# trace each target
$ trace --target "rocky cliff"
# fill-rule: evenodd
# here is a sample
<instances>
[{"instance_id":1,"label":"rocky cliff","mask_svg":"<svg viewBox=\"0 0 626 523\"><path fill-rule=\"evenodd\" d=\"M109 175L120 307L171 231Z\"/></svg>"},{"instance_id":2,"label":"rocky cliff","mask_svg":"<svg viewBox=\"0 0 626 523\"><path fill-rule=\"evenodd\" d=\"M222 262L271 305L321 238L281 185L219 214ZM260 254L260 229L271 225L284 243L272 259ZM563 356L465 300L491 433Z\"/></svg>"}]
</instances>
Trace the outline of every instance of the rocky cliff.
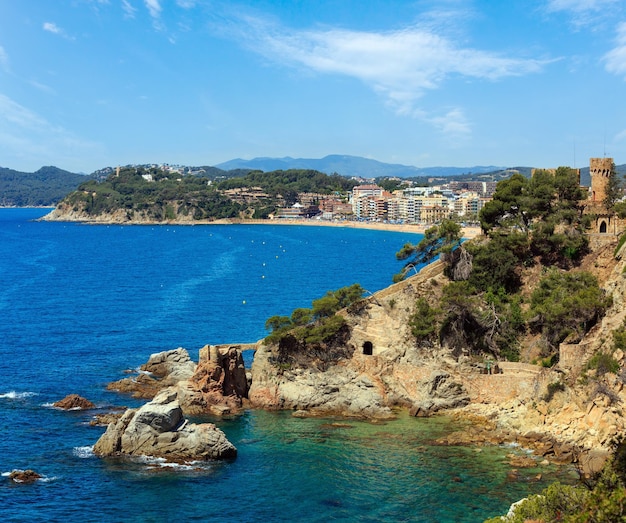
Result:
<instances>
[{"instance_id":1,"label":"rocky cliff","mask_svg":"<svg viewBox=\"0 0 626 523\"><path fill-rule=\"evenodd\" d=\"M417 298L423 297L436 304L446 280L441 262L434 263L415 276L365 299L361 306L342 313L350 328L343 356L324 371L313 366L277 364L278 347L259 345L252 368L252 380L249 396L252 405L259 408L292 409L300 414L338 414L351 416L390 417L393 407L408 407L418 416L451 409L501 435L500 439L534 441L540 446L549 441L567 445L569 449L606 449L614 436L624 433L623 407L626 396L623 386L624 355L619 351L613 355L620 362L620 372L595 376L593 371L584 371L586 362L600 350L607 350L612 338L612 331L621 325L626 315L626 290L625 263L621 255L613 256L616 240L597 244L581 266L597 276L602 288L613 298L613 304L599 323L579 341L560 346L560 363L551 368L529 363L498 362L498 373L485 373L485 358L470 354L464 347L447 347L437 343L419 346L409 331L408 318L414 311ZM522 355L530 362L536 341L530 333L522 341ZM537 284L540 266L524 274L527 294Z\"/></svg>"},{"instance_id":2,"label":"rocky cliff","mask_svg":"<svg viewBox=\"0 0 626 523\"><path fill-rule=\"evenodd\" d=\"M287 362L281 358L285 347L257 343L249 388L240 350L235 346L203 347L197 366L184 349L153 355L141 374L112 384L112 388L151 399L164 386L173 387L182 410L188 414L210 413L227 414L248 407L291 410L297 415L338 415L372 418L393 417L395 408L407 408L416 416L427 416L442 411L473 420L476 429L462 437L452 437L449 441L499 442L513 440L532 447L554 461L573 459L583 450L603 453L615 436L626 433L623 415L626 358L622 351L613 351L612 356L619 364L619 370L603 373L588 369L587 362L600 352L611 353L613 331L623 325L626 313L625 247L614 257L615 242L605 240L597 244L578 269L593 272L606 293L612 297L612 305L600 321L580 339L571 339L559 347L559 364L548 369L532 362L537 346L536 336L528 333L521 341L523 362L491 361L491 372L487 373L487 359L463 346L433 341L418 343L410 330L409 318L415 311L417 298L423 297L436 306L448 281L441 262L431 264L415 276L385 289L340 312L346 321L335 347L319 347ZM528 297L539 279L542 267L537 265L523 273L524 292Z\"/></svg>"}]
</instances>

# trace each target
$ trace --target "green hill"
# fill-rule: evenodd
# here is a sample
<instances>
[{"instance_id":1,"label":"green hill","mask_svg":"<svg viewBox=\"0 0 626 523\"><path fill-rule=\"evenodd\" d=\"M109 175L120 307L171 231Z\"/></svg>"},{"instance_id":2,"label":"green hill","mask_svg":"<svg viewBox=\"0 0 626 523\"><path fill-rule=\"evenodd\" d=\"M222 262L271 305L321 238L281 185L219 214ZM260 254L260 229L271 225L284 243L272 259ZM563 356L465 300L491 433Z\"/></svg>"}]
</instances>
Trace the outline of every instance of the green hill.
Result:
<instances>
[{"instance_id":1,"label":"green hill","mask_svg":"<svg viewBox=\"0 0 626 523\"><path fill-rule=\"evenodd\" d=\"M46 166L33 173L21 172L6 168L0 168L0 206L9 207L54 206L66 195L75 189L89 177L84 175L73 173L51 166Z\"/></svg>"}]
</instances>

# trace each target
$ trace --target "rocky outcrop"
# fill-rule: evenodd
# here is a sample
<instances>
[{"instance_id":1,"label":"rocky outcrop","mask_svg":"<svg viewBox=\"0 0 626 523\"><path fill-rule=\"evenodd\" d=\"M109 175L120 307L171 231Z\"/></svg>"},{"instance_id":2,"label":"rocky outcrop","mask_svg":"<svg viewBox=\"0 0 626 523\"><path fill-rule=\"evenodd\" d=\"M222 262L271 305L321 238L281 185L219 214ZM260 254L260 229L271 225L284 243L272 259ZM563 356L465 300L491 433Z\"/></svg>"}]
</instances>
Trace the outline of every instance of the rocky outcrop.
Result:
<instances>
[{"instance_id":1,"label":"rocky outcrop","mask_svg":"<svg viewBox=\"0 0 626 523\"><path fill-rule=\"evenodd\" d=\"M439 370L432 373L429 380L424 385L424 393L425 399L413 406L410 410L410 415L418 417L427 417L442 410L451 409L466 406L470 401L470 397L464 388L462 384L452 379L449 373Z\"/></svg>"},{"instance_id":2,"label":"rocky outcrop","mask_svg":"<svg viewBox=\"0 0 626 523\"><path fill-rule=\"evenodd\" d=\"M129 394L137 398L152 399L158 392L164 388L177 385L181 381L190 379L196 369L196 365L191 359L187 350L183 348L152 354L147 363L140 367L140 373L136 376L128 377L109 384L106 389Z\"/></svg>"},{"instance_id":3,"label":"rocky outcrop","mask_svg":"<svg viewBox=\"0 0 626 523\"><path fill-rule=\"evenodd\" d=\"M327 351L341 354L340 358L322 365L305 365L305 358L294 358L287 366L280 363L279 348L259 344L252 366L252 381L249 394L251 405L260 408L289 409L303 413L387 418L393 415L392 406L409 406L424 398L417 384L428 376L433 369L429 357L419 353L409 330L406 312L414 306L417 289L424 287L424 291L434 295L430 280L442 278L442 265L434 264L421 275L395 285L365 300L357 306L341 312L347 322L347 337L342 341L345 351Z\"/></svg>"},{"instance_id":4,"label":"rocky outcrop","mask_svg":"<svg viewBox=\"0 0 626 523\"><path fill-rule=\"evenodd\" d=\"M276 347L259 345L253 364L250 397L252 405L261 408L292 409L300 413L376 416L387 414L394 406L407 406L414 415L423 416L439 412L459 412L464 418L489 420L493 428L484 438L485 442L513 441L539 449L542 456L554 461L581 460L591 448L605 454L614 436L625 433L626 378L609 373L599 376L587 369L585 376L579 377L590 357L599 351L611 354L612 330L622 326L626 318L626 260L615 262L611 245L603 251L591 254L581 268L592 272L600 270L599 281L607 293L613 297L613 304L604 317L579 343L563 345L560 366L550 369L527 363L498 362L500 373L484 374L485 361L462 345L446 348L434 340L418 345L411 334L408 323L418 297L424 297L433 308L439 305L442 290L448 281L440 263L431 264L417 275L366 298L359 306L341 312L350 331L343 342L350 349L339 359L321 369L302 364L302 359L282 365ZM541 267L536 266L523 276L529 294L538 280ZM521 343L530 354L537 341L531 332ZM624 370L626 359L622 350L612 354ZM618 256L626 258L626 245Z\"/></svg>"},{"instance_id":5,"label":"rocky outcrop","mask_svg":"<svg viewBox=\"0 0 626 523\"><path fill-rule=\"evenodd\" d=\"M248 395L248 381L241 351L235 346L222 349L206 346L200 350L200 362L197 366L189 356L188 351L182 348L150 355L148 362L140 367L140 373L135 376L124 378L108 385L107 389L130 394L137 398L151 399L162 390L169 387L176 387L179 404L186 414L204 414L225 415L240 412Z\"/></svg>"},{"instance_id":6,"label":"rocky outcrop","mask_svg":"<svg viewBox=\"0 0 626 523\"><path fill-rule=\"evenodd\" d=\"M196 365L191 359L187 350L181 347L177 349L158 353L151 355L147 363L141 366L142 371L147 372L160 379L175 383L189 378L193 375Z\"/></svg>"},{"instance_id":7,"label":"rocky outcrop","mask_svg":"<svg viewBox=\"0 0 626 523\"><path fill-rule=\"evenodd\" d=\"M253 383L249 395L251 405L261 408L278 409L286 409L296 411L301 415L306 412L312 415L333 414L352 417L385 418L393 417L391 410L385 403L380 384L364 374L359 374L353 369L343 366L333 366L324 372L314 369L298 369L277 375L272 365L262 361L268 356L265 352L257 353L253 365Z\"/></svg>"},{"instance_id":8,"label":"rocky outcrop","mask_svg":"<svg viewBox=\"0 0 626 523\"><path fill-rule=\"evenodd\" d=\"M16 483L33 483L43 477L40 474L32 470L28 469L29 470L14 470L7 476L10 480Z\"/></svg>"},{"instance_id":9,"label":"rocky outcrop","mask_svg":"<svg viewBox=\"0 0 626 523\"><path fill-rule=\"evenodd\" d=\"M115 456L119 455L159 457L171 461L205 460L214 459L236 458L237 450L226 438L223 432L211 423L192 424L185 420L174 388L163 389L151 402L138 409L128 409L117 422L109 424L106 431L94 446L94 453L99 456Z\"/></svg>"},{"instance_id":10,"label":"rocky outcrop","mask_svg":"<svg viewBox=\"0 0 626 523\"><path fill-rule=\"evenodd\" d=\"M76 394L71 394L60 400L54 403L53 402L53 407L65 410L83 410L92 409L96 406L90 401Z\"/></svg>"},{"instance_id":11,"label":"rocky outcrop","mask_svg":"<svg viewBox=\"0 0 626 523\"><path fill-rule=\"evenodd\" d=\"M213 350L212 359L205 359L199 363L194 374L188 380L178 383L179 396L183 410L187 413L210 413L218 415L230 414L241 410L248 395L248 381L241 351L233 346L224 351Z\"/></svg>"}]
</instances>

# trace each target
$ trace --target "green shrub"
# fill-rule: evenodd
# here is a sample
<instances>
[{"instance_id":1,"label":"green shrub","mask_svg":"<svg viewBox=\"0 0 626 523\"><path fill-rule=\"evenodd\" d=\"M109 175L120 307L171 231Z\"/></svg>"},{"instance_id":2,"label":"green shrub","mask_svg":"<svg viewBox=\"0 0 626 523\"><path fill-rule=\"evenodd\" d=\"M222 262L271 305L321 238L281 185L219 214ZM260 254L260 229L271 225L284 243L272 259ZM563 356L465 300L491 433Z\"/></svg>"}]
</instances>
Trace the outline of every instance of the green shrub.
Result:
<instances>
[{"instance_id":1,"label":"green shrub","mask_svg":"<svg viewBox=\"0 0 626 523\"><path fill-rule=\"evenodd\" d=\"M559 361L559 357L556 353L541 359L540 361L540 365L545 368L550 368L554 366Z\"/></svg>"},{"instance_id":2,"label":"green shrub","mask_svg":"<svg viewBox=\"0 0 626 523\"><path fill-rule=\"evenodd\" d=\"M436 333L437 325L437 311L431 307L426 299L421 297L417 300L415 312L409 317L409 325L411 329L411 332L418 342L423 342L432 339Z\"/></svg>"},{"instance_id":3,"label":"green shrub","mask_svg":"<svg viewBox=\"0 0 626 523\"><path fill-rule=\"evenodd\" d=\"M561 392L565 390L565 385L561 382L555 382L548 384L546 393L540 398L547 403L551 401L557 392Z\"/></svg>"},{"instance_id":4,"label":"green shrub","mask_svg":"<svg viewBox=\"0 0 626 523\"><path fill-rule=\"evenodd\" d=\"M616 374L619 370L620 366L618 361L614 359L611 355L604 353L599 352L594 355L587 363L584 369L588 370L595 369L598 377L603 375L607 373L612 373Z\"/></svg>"},{"instance_id":5,"label":"green shrub","mask_svg":"<svg viewBox=\"0 0 626 523\"><path fill-rule=\"evenodd\" d=\"M580 337L584 334L603 316L605 311L611 305L611 300L599 286L596 277L585 271L568 273L552 270L544 277L532 294L529 315L529 321L533 329L541 332L548 343L554 347L564 340L569 334L574 333Z\"/></svg>"},{"instance_id":6,"label":"green shrub","mask_svg":"<svg viewBox=\"0 0 626 523\"><path fill-rule=\"evenodd\" d=\"M621 327L613 331L613 350L619 350L626 351L626 326L622 325Z\"/></svg>"},{"instance_id":7,"label":"green shrub","mask_svg":"<svg viewBox=\"0 0 626 523\"><path fill-rule=\"evenodd\" d=\"M622 247L626 241L626 233L622 233L620 237L617 245L614 251L614 256L618 256L617 255L619 251Z\"/></svg>"},{"instance_id":8,"label":"green shrub","mask_svg":"<svg viewBox=\"0 0 626 523\"><path fill-rule=\"evenodd\" d=\"M308 344L317 344L330 342L345 324L345 319L341 316L336 315L326 318L311 326L308 326L296 331L296 337Z\"/></svg>"},{"instance_id":9,"label":"green shrub","mask_svg":"<svg viewBox=\"0 0 626 523\"><path fill-rule=\"evenodd\" d=\"M568 517L581 512L590 495L584 488L560 484L558 482L551 485L540 494L531 496L517 505L513 517L504 519L507 523L523 523L528 520L534 520L547 522L564 521L574 521ZM503 519L499 516L488 520L486 523L502 523Z\"/></svg>"}]
</instances>

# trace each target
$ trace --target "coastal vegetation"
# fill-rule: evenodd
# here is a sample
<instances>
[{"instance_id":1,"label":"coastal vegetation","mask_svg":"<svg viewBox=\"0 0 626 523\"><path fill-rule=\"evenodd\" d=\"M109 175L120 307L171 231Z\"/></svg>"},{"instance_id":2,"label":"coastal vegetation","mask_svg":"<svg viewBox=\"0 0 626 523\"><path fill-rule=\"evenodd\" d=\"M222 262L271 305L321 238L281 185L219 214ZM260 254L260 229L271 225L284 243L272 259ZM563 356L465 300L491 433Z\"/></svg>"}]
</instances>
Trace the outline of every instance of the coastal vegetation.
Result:
<instances>
[{"instance_id":1,"label":"coastal vegetation","mask_svg":"<svg viewBox=\"0 0 626 523\"><path fill-rule=\"evenodd\" d=\"M213 220L231 218L266 218L280 207L295 203L301 193L331 194L348 190L356 183L338 175L331 175L309 170L294 170L265 173L257 171L215 182L203 173L182 175L153 167L124 167L110 174L103 180L92 179L81 184L78 189L65 197L60 204L75 213L83 213L89 217L95 217L105 214L125 214L128 221L137 218L158 221L181 219L190 220Z\"/></svg>"},{"instance_id":2,"label":"coastal vegetation","mask_svg":"<svg viewBox=\"0 0 626 523\"><path fill-rule=\"evenodd\" d=\"M416 266L428 264L435 258L441 254L446 254L450 252L461 243L461 228L459 224L451 220L445 219L439 225L431 227L425 231L423 239L417 244L406 243L396 255L397 260L408 260L401 272L393 277L394 282L400 281L406 277Z\"/></svg>"},{"instance_id":3,"label":"coastal vegetation","mask_svg":"<svg viewBox=\"0 0 626 523\"><path fill-rule=\"evenodd\" d=\"M156 168L147 169L134 167L120 169L119 173L113 173L103 181L91 180L80 185L78 190L68 195L62 202L71 207L74 212L82 211L90 217L105 213L126 212L129 218L136 212L143 214L147 217L158 221L172 219L179 215L192 217L197 220L208 217L219 218L236 217L242 210L242 206L223 195L212 186L207 179L199 176L188 176L173 178L171 174Z\"/></svg>"},{"instance_id":4,"label":"coastal vegetation","mask_svg":"<svg viewBox=\"0 0 626 523\"><path fill-rule=\"evenodd\" d=\"M231 178L218 183L218 190L259 187L274 197L285 196L291 194L308 193L331 194L335 192L343 193L352 189L358 182L336 174L328 175L318 171L307 169L290 169L267 172L259 171L252 171L242 177ZM295 203L295 200L290 202Z\"/></svg>"},{"instance_id":5,"label":"coastal vegetation","mask_svg":"<svg viewBox=\"0 0 626 523\"><path fill-rule=\"evenodd\" d=\"M613 442L612 454L601 471L577 485L567 485L556 482L539 494L531 496L516 505L512 514L489 519L484 523L522 523L532 521L542 522L587 523L613 523L626 521L626 442L622 439L618 439Z\"/></svg>"},{"instance_id":6,"label":"coastal vegetation","mask_svg":"<svg viewBox=\"0 0 626 523\"><path fill-rule=\"evenodd\" d=\"M529 314L529 324L533 330L541 332L545 340L553 350L557 349L559 343L563 342L569 335L572 339L580 340L583 334L602 317L607 308L611 305L611 299L599 288L597 280L592 274L584 271L573 273L563 273L552 270L541 280L531 295Z\"/></svg>"},{"instance_id":7,"label":"coastal vegetation","mask_svg":"<svg viewBox=\"0 0 626 523\"><path fill-rule=\"evenodd\" d=\"M442 346L469 348L470 352L516 361L520 359L519 342L521 336L535 333L541 335L541 357L554 364L559 342L579 339L600 319L611 302L600 288L595 277L586 271L562 272L575 268L589 250L586 228L587 218L582 211L583 192L579 186L576 171L566 167L561 167L554 172L538 170L530 180L517 174L499 183L492 201L487 203L480 214L480 222L485 236L461 244L458 226L452 222L445 221L427 231L423 240L417 245L406 244L396 255L398 259L409 259L403 272L393 278L401 280L416 263L427 263L440 254L450 281L442 290L439 304L418 302L412 323L417 343L427 342L435 336ZM523 275L535 267L541 268L536 287L531 291L523 292ZM429 317L426 321L419 319L419 315Z\"/></svg>"},{"instance_id":8,"label":"coastal vegetation","mask_svg":"<svg viewBox=\"0 0 626 523\"><path fill-rule=\"evenodd\" d=\"M289 367L303 357L308 361L315 358L325 364L350 354L343 354L347 349L341 346L346 334L346 323L344 318L336 313L343 308L354 306L361 300L365 291L358 283L332 291L328 291L324 296L312 301L312 308L298 308L293 311L290 316L272 316L265 323L266 328L272 332L265 338L265 344L277 344L278 352L275 362L284 368Z\"/></svg>"},{"instance_id":9,"label":"coastal vegetation","mask_svg":"<svg viewBox=\"0 0 626 523\"><path fill-rule=\"evenodd\" d=\"M80 174L71 173L55 167L46 166L33 173L26 173L0 167L0 206L7 207L38 207L54 205L70 192L76 189L87 177Z\"/></svg>"}]
</instances>

